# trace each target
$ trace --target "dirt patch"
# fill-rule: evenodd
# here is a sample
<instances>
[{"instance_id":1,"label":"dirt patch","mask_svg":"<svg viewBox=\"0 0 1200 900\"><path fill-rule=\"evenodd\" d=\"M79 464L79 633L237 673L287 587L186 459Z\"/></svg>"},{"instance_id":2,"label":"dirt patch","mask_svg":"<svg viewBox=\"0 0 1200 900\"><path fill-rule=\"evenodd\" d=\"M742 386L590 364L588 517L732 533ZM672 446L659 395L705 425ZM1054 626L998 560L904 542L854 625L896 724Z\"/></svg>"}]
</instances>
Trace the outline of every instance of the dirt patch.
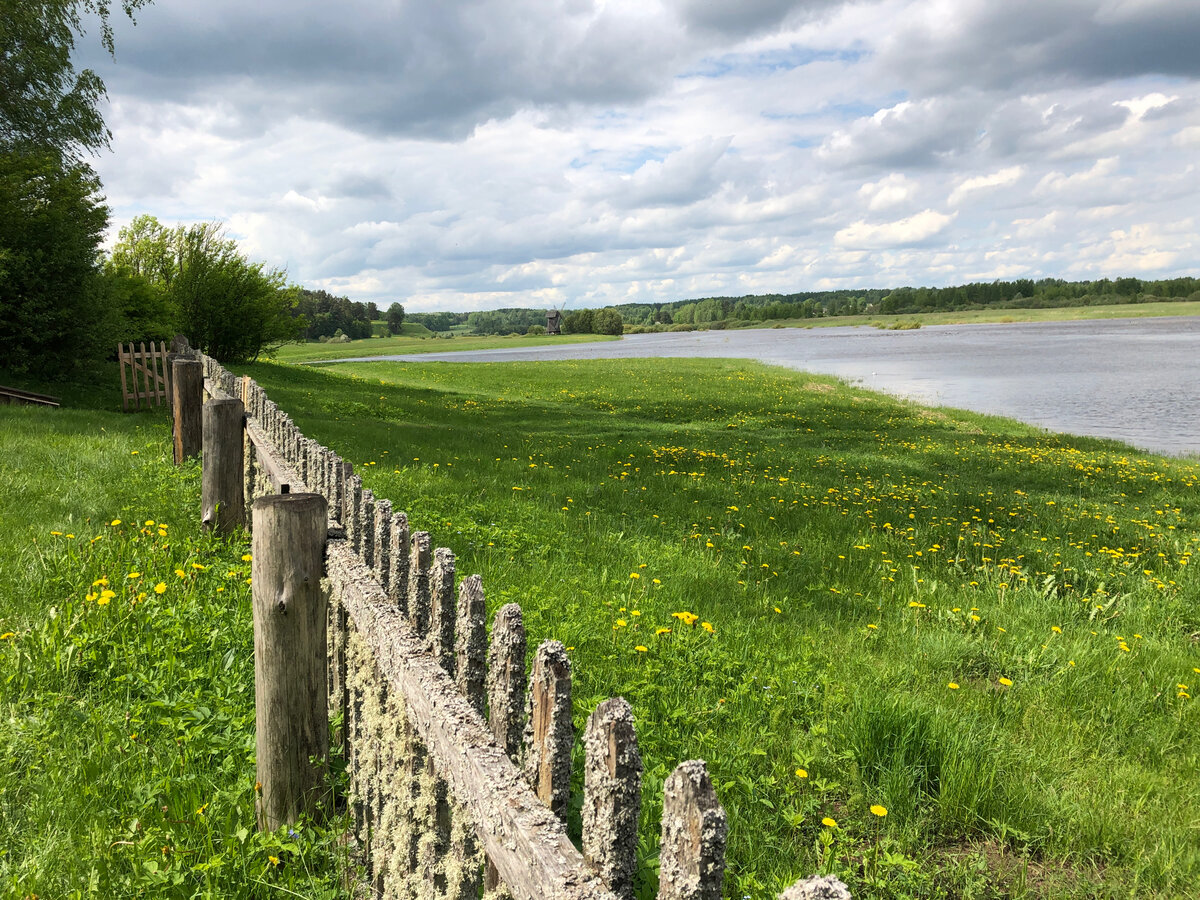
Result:
<instances>
[{"instance_id":1,"label":"dirt patch","mask_svg":"<svg viewBox=\"0 0 1200 900\"><path fill-rule=\"evenodd\" d=\"M837 390L835 385L823 382L806 382L803 387L804 390L816 393L829 393Z\"/></svg>"}]
</instances>

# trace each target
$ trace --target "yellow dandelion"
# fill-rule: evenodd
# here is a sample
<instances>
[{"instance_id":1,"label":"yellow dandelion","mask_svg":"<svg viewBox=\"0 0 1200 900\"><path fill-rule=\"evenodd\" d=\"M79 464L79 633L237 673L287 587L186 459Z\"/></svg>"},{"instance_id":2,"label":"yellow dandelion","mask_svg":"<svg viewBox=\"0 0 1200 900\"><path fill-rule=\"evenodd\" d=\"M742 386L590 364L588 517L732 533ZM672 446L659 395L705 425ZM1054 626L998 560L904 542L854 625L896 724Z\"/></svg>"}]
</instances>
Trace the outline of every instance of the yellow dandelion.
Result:
<instances>
[{"instance_id":1,"label":"yellow dandelion","mask_svg":"<svg viewBox=\"0 0 1200 900\"><path fill-rule=\"evenodd\" d=\"M829 817L825 817L821 820L823 825L829 828L839 828L838 823L833 818Z\"/></svg>"},{"instance_id":2,"label":"yellow dandelion","mask_svg":"<svg viewBox=\"0 0 1200 900\"><path fill-rule=\"evenodd\" d=\"M118 517L118 519L114 519L110 522L110 526L114 526L113 527L121 525L121 521Z\"/></svg>"},{"instance_id":3,"label":"yellow dandelion","mask_svg":"<svg viewBox=\"0 0 1200 900\"><path fill-rule=\"evenodd\" d=\"M630 573L630 578L633 579L640 579L640 574L636 572L632 572L634 573Z\"/></svg>"},{"instance_id":4,"label":"yellow dandelion","mask_svg":"<svg viewBox=\"0 0 1200 900\"><path fill-rule=\"evenodd\" d=\"M671 629L667 627L660 627L656 629L655 635L658 636L671 633Z\"/></svg>"},{"instance_id":5,"label":"yellow dandelion","mask_svg":"<svg viewBox=\"0 0 1200 900\"><path fill-rule=\"evenodd\" d=\"M960 690L960 684L950 681L947 685L948 689L953 690Z\"/></svg>"},{"instance_id":6,"label":"yellow dandelion","mask_svg":"<svg viewBox=\"0 0 1200 900\"><path fill-rule=\"evenodd\" d=\"M269 855L268 858L269 861L272 866L279 866L280 860L277 856Z\"/></svg>"},{"instance_id":7,"label":"yellow dandelion","mask_svg":"<svg viewBox=\"0 0 1200 900\"><path fill-rule=\"evenodd\" d=\"M16 635L12 632L6 632L0 635L0 640L7 640L12 638Z\"/></svg>"},{"instance_id":8,"label":"yellow dandelion","mask_svg":"<svg viewBox=\"0 0 1200 900\"><path fill-rule=\"evenodd\" d=\"M1013 685L1013 681L1006 677L1001 676L998 680L999 684L1008 687Z\"/></svg>"},{"instance_id":9,"label":"yellow dandelion","mask_svg":"<svg viewBox=\"0 0 1200 900\"><path fill-rule=\"evenodd\" d=\"M242 555L241 560L248 562L252 560L252 554L248 553Z\"/></svg>"},{"instance_id":10,"label":"yellow dandelion","mask_svg":"<svg viewBox=\"0 0 1200 900\"><path fill-rule=\"evenodd\" d=\"M130 574L126 575L127 579L132 579L141 577L141 572L136 571L128 573Z\"/></svg>"},{"instance_id":11,"label":"yellow dandelion","mask_svg":"<svg viewBox=\"0 0 1200 900\"><path fill-rule=\"evenodd\" d=\"M642 645L638 645L634 647L636 651L644 653L644 652L648 652L648 648Z\"/></svg>"},{"instance_id":12,"label":"yellow dandelion","mask_svg":"<svg viewBox=\"0 0 1200 900\"><path fill-rule=\"evenodd\" d=\"M803 768L796 768L795 773L796 777L800 779L804 779L808 778L808 772Z\"/></svg>"},{"instance_id":13,"label":"yellow dandelion","mask_svg":"<svg viewBox=\"0 0 1200 900\"><path fill-rule=\"evenodd\" d=\"M888 813L886 807L876 804L870 807L871 813L878 817L886 817Z\"/></svg>"},{"instance_id":14,"label":"yellow dandelion","mask_svg":"<svg viewBox=\"0 0 1200 900\"><path fill-rule=\"evenodd\" d=\"M184 570L180 569L175 569L175 574L180 578L185 578L186 574Z\"/></svg>"},{"instance_id":15,"label":"yellow dandelion","mask_svg":"<svg viewBox=\"0 0 1200 900\"><path fill-rule=\"evenodd\" d=\"M707 632L711 634L715 633L715 629L710 622L705 621L701 623L701 627Z\"/></svg>"},{"instance_id":16,"label":"yellow dandelion","mask_svg":"<svg viewBox=\"0 0 1200 900\"><path fill-rule=\"evenodd\" d=\"M164 582L160 582L154 587L154 592L161 595L166 591L167 587Z\"/></svg>"},{"instance_id":17,"label":"yellow dandelion","mask_svg":"<svg viewBox=\"0 0 1200 900\"><path fill-rule=\"evenodd\" d=\"M1056 625L1057 626L1052 626L1051 631L1054 633L1060 634L1063 632L1062 631L1061 627Z\"/></svg>"}]
</instances>

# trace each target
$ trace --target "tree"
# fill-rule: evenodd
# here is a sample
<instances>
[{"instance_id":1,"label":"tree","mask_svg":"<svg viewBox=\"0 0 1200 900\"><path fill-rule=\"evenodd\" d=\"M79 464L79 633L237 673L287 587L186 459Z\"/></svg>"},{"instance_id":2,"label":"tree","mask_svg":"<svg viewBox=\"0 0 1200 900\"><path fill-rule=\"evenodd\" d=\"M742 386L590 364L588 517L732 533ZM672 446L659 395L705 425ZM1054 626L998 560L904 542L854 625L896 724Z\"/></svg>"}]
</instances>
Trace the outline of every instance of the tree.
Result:
<instances>
[{"instance_id":1,"label":"tree","mask_svg":"<svg viewBox=\"0 0 1200 900\"><path fill-rule=\"evenodd\" d=\"M0 25L0 146L50 149L71 160L107 147L110 136L97 106L106 94L103 81L91 70L76 71L72 59L76 35L83 33L82 13L95 13L101 21L101 43L111 55L114 51L113 33L109 19L111 0L5 0ZM121 7L130 18L150 0L121 0Z\"/></svg>"},{"instance_id":2,"label":"tree","mask_svg":"<svg viewBox=\"0 0 1200 900\"><path fill-rule=\"evenodd\" d=\"M612 335L620 335L623 331L623 321L620 312L611 307L595 311L592 317L592 332L597 334Z\"/></svg>"},{"instance_id":3,"label":"tree","mask_svg":"<svg viewBox=\"0 0 1200 900\"><path fill-rule=\"evenodd\" d=\"M393 303L388 309L386 316L387 327L389 334L395 335L401 333L405 315L404 307L399 303Z\"/></svg>"},{"instance_id":4,"label":"tree","mask_svg":"<svg viewBox=\"0 0 1200 900\"><path fill-rule=\"evenodd\" d=\"M578 333L592 333L593 309L581 309L564 316L561 327L562 332L567 334Z\"/></svg>"},{"instance_id":5,"label":"tree","mask_svg":"<svg viewBox=\"0 0 1200 900\"><path fill-rule=\"evenodd\" d=\"M112 335L111 321L96 282L96 253L109 216L98 194L99 183L91 169L83 164L64 164L60 155L50 150L27 149L0 153L0 367L43 375L59 373L75 362L99 355Z\"/></svg>"},{"instance_id":6,"label":"tree","mask_svg":"<svg viewBox=\"0 0 1200 900\"><path fill-rule=\"evenodd\" d=\"M181 329L194 345L225 363L245 362L299 337L305 321L290 314L296 304L298 289L286 287L286 272L248 261L239 251L235 241L225 237L222 227L214 222L166 229L154 217L141 217L122 230L112 256L113 264L138 273L165 294L176 314Z\"/></svg>"}]
</instances>

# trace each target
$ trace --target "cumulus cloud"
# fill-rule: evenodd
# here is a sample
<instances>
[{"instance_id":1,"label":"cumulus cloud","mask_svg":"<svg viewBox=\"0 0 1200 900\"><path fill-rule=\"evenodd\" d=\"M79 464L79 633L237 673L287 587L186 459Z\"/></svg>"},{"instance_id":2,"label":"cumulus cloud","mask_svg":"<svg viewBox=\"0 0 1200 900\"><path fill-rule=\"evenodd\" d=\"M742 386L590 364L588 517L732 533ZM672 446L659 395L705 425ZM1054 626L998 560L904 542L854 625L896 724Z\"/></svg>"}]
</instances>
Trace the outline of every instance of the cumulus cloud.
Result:
<instances>
[{"instance_id":1,"label":"cumulus cloud","mask_svg":"<svg viewBox=\"0 0 1200 900\"><path fill-rule=\"evenodd\" d=\"M146 211L168 222L223 219L251 254L288 269L294 281L417 309L561 303L576 305L809 288L951 283L996 273L1092 276L1124 260L1144 275L1195 271L1198 248L1164 223L1187 222L1200 199L1194 159L1200 140L1200 84L1194 57L1178 49L1195 41L1193 4L1113 0L997 4L980 0L747 0L477 0L469 5L349 0L345 3L213 0L207 4L149 6L117 35L117 61L84 57L108 82L115 153L97 160L117 227Z\"/></svg>"},{"instance_id":2,"label":"cumulus cloud","mask_svg":"<svg viewBox=\"0 0 1200 900\"><path fill-rule=\"evenodd\" d=\"M993 188L1010 186L1016 183L1024 173L1024 166L1012 166L989 174L966 178L959 183L950 194L948 200L950 205L957 205L971 193Z\"/></svg>"},{"instance_id":3,"label":"cumulus cloud","mask_svg":"<svg viewBox=\"0 0 1200 900\"><path fill-rule=\"evenodd\" d=\"M931 209L927 209L912 216L892 222L873 224L860 220L836 232L834 239L837 246L862 249L879 249L908 246L923 243L943 231L955 218L954 214L947 215Z\"/></svg>"}]
</instances>

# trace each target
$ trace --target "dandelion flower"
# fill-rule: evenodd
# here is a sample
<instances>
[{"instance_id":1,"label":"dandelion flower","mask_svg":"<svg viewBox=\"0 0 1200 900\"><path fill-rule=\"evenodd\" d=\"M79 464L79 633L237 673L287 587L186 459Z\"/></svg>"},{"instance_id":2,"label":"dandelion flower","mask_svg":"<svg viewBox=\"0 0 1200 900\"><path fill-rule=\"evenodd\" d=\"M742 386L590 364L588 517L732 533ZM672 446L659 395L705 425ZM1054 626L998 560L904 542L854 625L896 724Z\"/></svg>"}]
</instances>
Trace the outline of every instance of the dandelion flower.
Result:
<instances>
[{"instance_id":1,"label":"dandelion flower","mask_svg":"<svg viewBox=\"0 0 1200 900\"><path fill-rule=\"evenodd\" d=\"M269 855L268 858L269 861L272 866L278 866L280 862L279 858L273 855Z\"/></svg>"},{"instance_id":2,"label":"dandelion flower","mask_svg":"<svg viewBox=\"0 0 1200 900\"><path fill-rule=\"evenodd\" d=\"M181 569L175 569L175 574L180 578L186 577L185 571Z\"/></svg>"},{"instance_id":3,"label":"dandelion flower","mask_svg":"<svg viewBox=\"0 0 1200 900\"><path fill-rule=\"evenodd\" d=\"M711 634L715 633L715 629L710 622L705 621L701 623L701 627L706 631Z\"/></svg>"},{"instance_id":4,"label":"dandelion flower","mask_svg":"<svg viewBox=\"0 0 1200 900\"><path fill-rule=\"evenodd\" d=\"M870 807L871 813L878 817L886 817L888 813L886 807L876 804Z\"/></svg>"},{"instance_id":5,"label":"dandelion flower","mask_svg":"<svg viewBox=\"0 0 1200 900\"><path fill-rule=\"evenodd\" d=\"M648 652L648 648L642 645L638 645L634 647L636 651L644 653L644 652Z\"/></svg>"},{"instance_id":6,"label":"dandelion flower","mask_svg":"<svg viewBox=\"0 0 1200 900\"><path fill-rule=\"evenodd\" d=\"M164 582L160 582L154 587L154 592L161 595L166 591L167 587Z\"/></svg>"},{"instance_id":7,"label":"dandelion flower","mask_svg":"<svg viewBox=\"0 0 1200 900\"><path fill-rule=\"evenodd\" d=\"M656 629L655 635L658 636L671 633L671 629L667 627L660 627Z\"/></svg>"},{"instance_id":8,"label":"dandelion flower","mask_svg":"<svg viewBox=\"0 0 1200 900\"><path fill-rule=\"evenodd\" d=\"M998 680L1001 685L1008 687L1013 685L1013 681L1006 677L1001 676Z\"/></svg>"},{"instance_id":9,"label":"dandelion flower","mask_svg":"<svg viewBox=\"0 0 1200 900\"><path fill-rule=\"evenodd\" d=\"M808 778L808 772L803 768L796 768L795 773L796 777L800 779L804 779Z\"/></svg>"},{"instance_id":10,"label":"dandelion flower","mask_svg":"<svg viewBox=\"0 0 1200 900\"><path fill-rule=\"evenodd\" d=\"M0 635L0 640L7 640L15 636L13 632L6 632Z\"/></svg>"},{"instance_id":11,"label":"dandelion flower","mask_svg":"<svg viewBox=\"0 0 1200 900\"><path fill-rule=\"evenodd\" d=\"M252 560L252 554L248 553L242 555L241 560L248 562Z\"/></svg>"},{"instance_id":12,"label":"dandelion flower","mask_svg":"<svg viewBox=\"0 0 1200 900\"><path fill-rule=\"evenodd\" d=\"M126 575L127 579L132 579L141 577L141 572L136 571L128 573L130 574Z\"/></svg>"},{"instance_id":13,"label":"dandelion flower","mask_svg":"<svg viewBox=\"0 0 1200 900\"><path fill-rule=\"evenodd\" d=\"M960 684L950 681L947 685L948 689L953 690L960 690Z\"/></svg>"},{"instance_id":14,"label":"dandelion flower","mask_svg":"<svg viewBox=\"0 0 1200 900\"><path fill-rule=\"evenodd\" d=\"M634 579L640 579L640 574L636 572L632 573L631 572L629 578Z\"/></svg>"},{"instance_id":15,"label":"dandelion flower","mask_svg":"<svg viewBox=\"0 0 1200 900\"><path fill-rule=\"evenodd\" d=\"M839 827L837 821L830 817L825 817L821 820L823 825L829 828L835 828Z\"/></svg>"},{"instance_id":16,"label":"dandelion flower","mask_svg":"<svg viewBox=\"0 0 1200 900\"><path fill-rule=\"evenodd\" d=\"M122 523L120 519L113 519L110 524L110 526L114 526L112 527L118 526Z\"/></svg>"},{"instance_id":17,"label":"dandelion flower","mask_svg":"<svg viewBox=\"0 0 1200 900\"><path fill-rule=\"evenodd\" d=\"M1060 634L1063 632L1062 631L1061 627L1056 625L1057 626L1052 626L1051 631L1054 633Z\"/></svg>"}]
</instances>

